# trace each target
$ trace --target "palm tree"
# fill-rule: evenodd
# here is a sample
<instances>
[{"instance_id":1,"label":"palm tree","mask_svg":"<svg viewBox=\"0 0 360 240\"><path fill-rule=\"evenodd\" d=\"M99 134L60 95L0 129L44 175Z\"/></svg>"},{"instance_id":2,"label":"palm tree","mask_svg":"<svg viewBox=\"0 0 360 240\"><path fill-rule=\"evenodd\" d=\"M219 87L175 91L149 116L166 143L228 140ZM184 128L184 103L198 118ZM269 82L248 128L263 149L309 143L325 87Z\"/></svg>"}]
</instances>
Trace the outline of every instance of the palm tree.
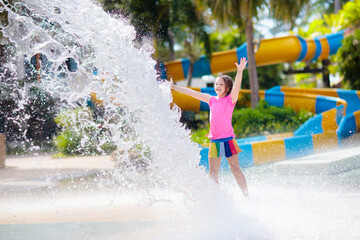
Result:
<instances>
[{"instance_id":1,"label":"palm tree","mask_svg":"<svg viewBox=\"0 0 360 240\"><path fill-rule=\"evenodd\" d=\"M176 58L174 48L175 44L181 45L185 41L184 52L190 61L190 69L187 76L188 85L191 86L193 64L202 54L198 51L205 52L208 58L211 54L209 35L206 31L207 25L203 15L197 7L195 2L191 0L184 0L180 1L170 0L130 0L126 1L118 0L99 0L103 5L104 9L108 11L118 13L130 19L131 23L135 28L137 33L137 41L141 42L143 36L152 38L155 51L154 58L159 62L173 60ZM166 52L164 52L165 46L168 46Z\"/></svg>"},{"instance_id":2,"label":"palm tree","mask_svg":"<svg viewBox=\"0 0 360 240\"><path fill-rule=\"evenodd\" d=\"M258 13L261 8L267 7L275 20L293 23L298 15L303 6L309 2L309 0L290 0L288 1L276 0L202 0L196 0L201 6L205 6L210 8L214 17L219 20L223 24L236 24L240 30L245 30L247 45L248 68L250 81L251 95L251 105L253 109L256 106L259 100L258 92L259 88L256 65L254 47L254 35L253 18L258 16Z\"/></svg>"},{"instance_id":3,"label":"palm tree","mask_svg":"<svg viewBox=\"0 0 360 240\"><path fill-rule=\"evenodd\" d=\"M341 0L334 0L334 12L335 14L338 13L338 12L341 8Z\"/></svg>"},{"instance_id":4,"label":"palm tree","mask_svg":"<svg viewBox=\"0 0 360 240\"><path fill-rule=\"evenodd\" d=\"M107 11L112 13L119 14L129 19L131 23L136 30L136 41L141 43L143 38L151 38L153 41L156 57L158 54L158 44L163 45L164 39L168 39L168 29L170 25L169 12L170 14L170 7L169 0L165 0L161 1L157 0L130 0L126 1L118 0L98 0L103 4L103 8Z\"/></svg>"},{"instance_id":5,"label":"palm tree","mask_svg":"<svg viewBox=\"0 0 360 240\"><path fill-rule=\"evenodd\" d=\"M172 5L172 13L170 17L171 21L171 27L175 30L178 41L179 45L183 45L183 53L186 55L183 57L189 58L189 66L188 73L186 78L188 87L191 86L194 64L203 54L204 50L206 55L210 60L211 51L209 35L206 30L207 25L206 24L205 16L196 5L196 3L191 0L185 0L181 1L171 1Z\"/></svg>"}]
</instances>

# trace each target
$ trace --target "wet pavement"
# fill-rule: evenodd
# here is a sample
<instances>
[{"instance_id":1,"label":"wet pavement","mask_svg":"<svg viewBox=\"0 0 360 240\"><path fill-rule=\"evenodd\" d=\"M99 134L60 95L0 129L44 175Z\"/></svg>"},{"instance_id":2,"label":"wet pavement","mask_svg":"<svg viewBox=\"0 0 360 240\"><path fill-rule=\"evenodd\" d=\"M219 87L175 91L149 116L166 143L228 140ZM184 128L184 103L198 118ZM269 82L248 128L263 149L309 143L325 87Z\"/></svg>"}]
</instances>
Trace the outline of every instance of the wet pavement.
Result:
<instances>
[{"instance_id":1,"label":"wet pavement","mask_svg":"<svg viewBox=\"0 0 360 240\"><path fill-rule=\"evenodd\" d=\"M76 157L54 158L52 153L47 155L15 156L6 156L5 167L0 168L0 192L29 190L34 189L51 187L55 186L65 179L69 179L82 176L93 175L102 171L112 169L115 163L111 160L111 156L92 156Z\"/></svg>"}]
</instances>

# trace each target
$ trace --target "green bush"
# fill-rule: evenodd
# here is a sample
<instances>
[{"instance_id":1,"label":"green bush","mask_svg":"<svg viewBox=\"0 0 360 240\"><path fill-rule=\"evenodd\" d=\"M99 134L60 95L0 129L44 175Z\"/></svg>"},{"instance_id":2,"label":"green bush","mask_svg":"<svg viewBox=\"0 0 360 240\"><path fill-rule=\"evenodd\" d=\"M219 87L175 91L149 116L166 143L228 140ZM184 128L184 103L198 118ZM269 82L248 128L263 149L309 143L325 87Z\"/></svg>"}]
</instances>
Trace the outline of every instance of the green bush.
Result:
<instances>
[{"instance_id":1,"label":"green bush","mask_svg":"<svg viewBox=\"0 0 360 240\"><path fill-rule=\"evenodd\" d=\"M66 129L65 129L57 136L55 137L54 141L58 151L61 153L68 155L72 155L77 153L77 149L79 148L80 144L81 138L74 130Z\"/></svg>"},{"instance_id":2,"label":"green bush","mask_svg":"<svg viewBox=\"0 0 360 240\"><path fill-rule=\"evenodd\" d=\"M200 144L204 144L208 142L208 139L206 135L209 133L209 125L206 126L208 127L193 131L192 130L191 139L192 141Z\"/></svg>"},{"instance_id":3,"label":"green bush","mask_svg":"<svg viewBox=\"0 0 360 240\"><path fill-rule=\"evenodd\" d=\"M79 107L74 109L68 109L61 111L55 119L56 122L62 130L54 139L55 144L59 152L66 155L92 155L106 153L110 153L116 149L115 145L112 141L108 130L102 128L100 123L94 120L92 112L90 108L85 108Z\"/></svg>"},{"instance_id":4,"label":"green bush","mask_svg":"<svg viewBox=\"0 0 360 240\"><path fill-rule=\"evenodd\" d=\"M291 132L297 129L301 125L308 119L314 115L301 109L297 114L294 109L285 107L278 107L269 105L266 101L262 100L255 109L248 108L234 111L233 118L233 123L234 131L237 137L240 138L263 135L273 134L287 132Z\"/></svg>"},{"instance_id":5,"label":"green bush","mask_svg":"<svg viewBox=\"0 0 360 240\"><path fill-rule=\"evenodd\" d=\"M6 132L6 136L7 154L25 153L29 151L51 151L53 147L51 140L58 129L54 119L56 115L56 111L58 104L58 99L55 98L43 89L29 83L26 85L23 80L16 80L4 82L0 78L0 132Z\"/></svg>"},{"instance_id":6,"label":"green bush","mask_svg":"<svg viewBox=\"0 0 360 240\"><path fill-rule=\"evenodd\" d=\"M235 134L237 138L251 137L254 136L274 134L294 131L303 124L303 123L314 115L313 113L302 110L298 112L291 108L271 106L265 100L261 100L256 108L253 109L249 108L236 109L234 110L232 122ZM192 132L192 140L200 144L208 142L206 135L210 129L207 125L205 128Z\"/></svg>"}]
</instances>

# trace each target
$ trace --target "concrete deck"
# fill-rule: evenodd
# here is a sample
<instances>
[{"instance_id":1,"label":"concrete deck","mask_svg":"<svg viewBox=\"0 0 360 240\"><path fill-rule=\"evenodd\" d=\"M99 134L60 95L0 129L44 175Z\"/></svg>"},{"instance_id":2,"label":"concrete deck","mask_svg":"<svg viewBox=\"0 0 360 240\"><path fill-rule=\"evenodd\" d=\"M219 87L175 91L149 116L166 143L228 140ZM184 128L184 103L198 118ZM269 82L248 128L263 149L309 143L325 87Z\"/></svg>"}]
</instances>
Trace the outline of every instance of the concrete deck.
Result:
<instances>
[{"instance_id":1,"label":"concrete deck","mask_svg":"<svg viewBox=\"0 0 360 240\"><path fill-rule=\"evenodd\" d=\"M346 171L349 171L353 169L360 168L360 145L359 147L355 147L340 149L333 151L323 153L315 154L304 157L288 160L280 162L274 164L274 171L279 174L310 174L308 175L317 174L335 174Z\"/></svg>"},{"instance_id":2,"label":"concrete deck","mask_svg":"<svg viewBox=\"0 0 360 240\"><path fill-rule=\"evenodd\" d=\"M7 156L6 161L6 167L0 168L0 193L6 191L15 191L28 190L36 188L51 187L56 186L59 182L59 181L64 179L98 173L103 170L112 169L115 163L111 160L111 156L95 156L77 157L57 158L53 158L52 155L36 155L32 156Z\"/></svg>"},{"instance_id":3,"label":"concrete deck","mask_svg":"<svg viewBox=\"0 0 360 240\"><path fill-rule=\"evenodd\" d=\"M114 169L115 163L110 156L54 158L50 155L40 155L36 156L6 156L6 167L0 168L0 225L16 225L21 229L21 224L60 223L99 222L132 223L136 226L148 221L157 223L174 216L178 216L187 211L177 204L159 201L151 204L143 199L143 191L129 192L100 186L97 182L91 180L95 174ZM48 239L46 238L24 238L20 231L20 237L12 239ZM1 240L5 233L0 233ZM122 233L120 225L120 229L118 232ZM67 239L76 239L71 237Z\"/></svg>"}]
</instances>

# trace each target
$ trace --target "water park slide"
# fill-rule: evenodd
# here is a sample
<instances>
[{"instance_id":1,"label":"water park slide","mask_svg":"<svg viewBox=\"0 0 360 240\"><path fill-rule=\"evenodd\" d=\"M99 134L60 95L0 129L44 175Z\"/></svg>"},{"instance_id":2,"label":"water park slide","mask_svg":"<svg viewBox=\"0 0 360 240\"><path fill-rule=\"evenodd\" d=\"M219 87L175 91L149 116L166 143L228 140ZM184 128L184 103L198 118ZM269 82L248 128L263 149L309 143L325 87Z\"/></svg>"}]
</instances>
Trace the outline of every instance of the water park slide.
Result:
<instances>
[{"instance_id":1,"label":"water park slide","mask_svg":"<svg viewBox=\"0 0 360 240\"><path fill-rule=\"evenodd\" d=\"M266 91L260 91L260 98L265 99L270 105L292 107L297 110L304 109L317 113L314 117L310 119L294 132L267 136L239 139L237 141L242 151L239 155L240 164L244 167L275 161L299 157L323 151L330 148L337 148L353 133L360 131L360 92L356 91L337 89L302 89L277 86ZM258 65L264 65L282 62L301 61L308 61L327 58L329 54L334 54L341 45L344 31L314 39L305 40L294 36L271 39L261 43L256 55ZM212 73L234 71L228 67L233 66L235 61L246 55L246 45L237 49L214 54L211 65L203 59L199 60L196 76ZM174 101L182 110L201 111L208 111L207 104L178 93L173 92ZM181 60L166 64L166 77L171 76L175 81L187 76L186 60ZM208 167L207 157L208 147L203 147L201 154L201 165ZM216 95L212 88L203 88L194 90ZM214 61L224 60L227 65L222 69L223 63L215 67ZM279 49L285 45L286 51ZM249 92L249 90L242 90L241 93ZM228 164L223 160L224 168Z\"/></svg>"},{"instance_id":2,"label":"water park slide","mask_svg":"<svg viewBox=\"0 0 360 240\"><path fill-rule=\"evenodd\" d=\"M242 151L239 155L240 163L242 167L248 167L259 164L300 157L330 149L338 148L353 134L360 131L360 91L337 89L304 89L284 87L277 86L271 89L259 92L260 98L266 100L270 105L291 107L296 110L303 109L316 113L316 115L307 121L294 132L264 136L236 139ZM207 146L203 146L201 153L201 165L208 166L207 158L208 152ZM196 89L197 90L215 95L214 89L210 88ZM239 98L244 94L249 93L249 90L241 90ZM178 95L173 94L175 104L177 101ZM202 111L208 110L203 103ZM227 167L227 162L223 161L223 167ZM186 111L191 109L182 108Z\"/></svg>"},{"instance_id":3,"label":"water park slide","mask_svg":"<svg viewBox=\"0 0 360 240\"><path fill-rule=\"evenodd\" d=\"M348 30L344 30L336 33L323 36L311 39L304 39L298 36L288 36L261 40L255 55L257 66L261 66L282 63L300 61L312 61L318 59L327 59L329 55L335 54L341 45L341 42ZM213 53L211 58L211 62L204 56L194 63L193 78L200 77L204 75L214 75L220 72L224 73L237 71L234 63L239 61L242 57L247 57L247 45L245 42L243 45L235 49ZM160 65L160 71L162 79L168 79L172 78L175 81L186 79L190 63L189 59L181 59L176 61L166 62Z\"/></svg>"}]
</instances>

